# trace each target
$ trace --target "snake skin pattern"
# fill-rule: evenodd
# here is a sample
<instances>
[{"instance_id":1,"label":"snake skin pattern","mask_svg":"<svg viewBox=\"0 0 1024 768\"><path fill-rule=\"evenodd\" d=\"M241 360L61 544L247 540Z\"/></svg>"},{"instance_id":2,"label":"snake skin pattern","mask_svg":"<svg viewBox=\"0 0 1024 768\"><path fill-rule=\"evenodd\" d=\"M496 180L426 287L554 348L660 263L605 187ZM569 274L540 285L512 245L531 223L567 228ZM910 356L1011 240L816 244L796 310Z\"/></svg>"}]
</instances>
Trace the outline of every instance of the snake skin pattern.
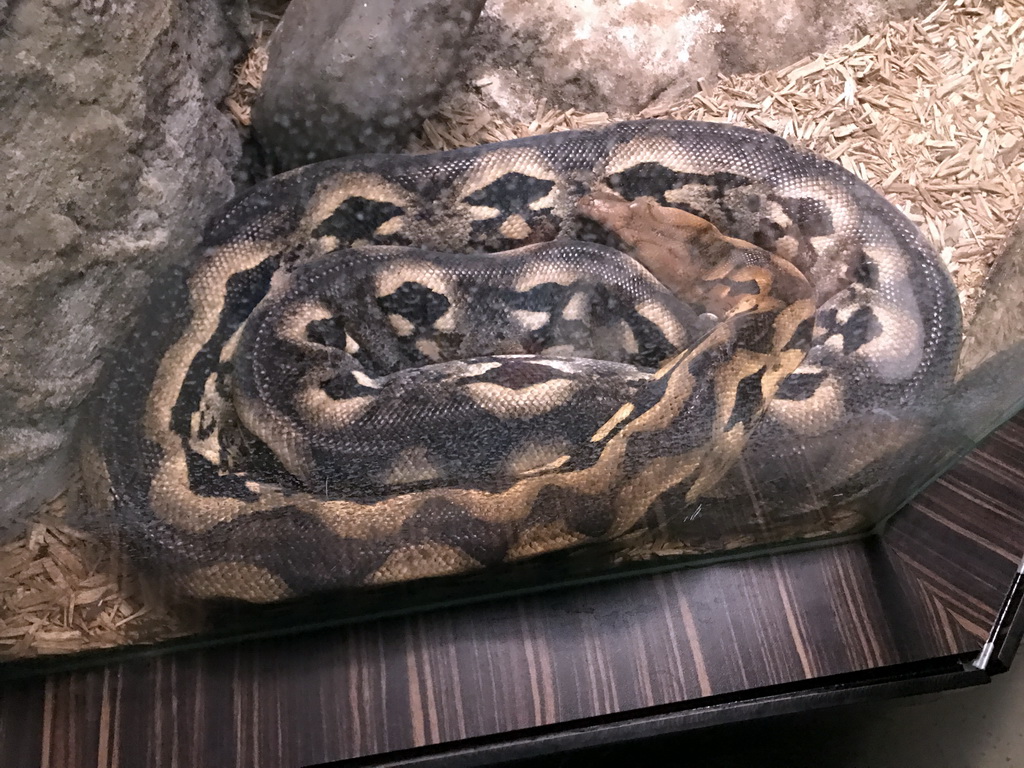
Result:
<instances>
[{"instance_id":1,"label":"snake skin pattern","mask_svg":"<svg viewBox=\"0 0 1024 768\"><path fill-rule=\"evenodd\" d=\"M658 527L670 517L741 507L755 517L849 503L885 478L887 461L905 446L904 437L951 385L961 339L959 304L949 274L913 225L882 197L840 167L767 134L719 124L678 121L637 121L428 155L357 157L317 164L279 175L246 192L214 217L194 258L158 279L104 385L86 460L95 496L112 509L119 539L144 563L193 596L263 602L329 590L461 573Z\"/></svg>"}]
</instances>

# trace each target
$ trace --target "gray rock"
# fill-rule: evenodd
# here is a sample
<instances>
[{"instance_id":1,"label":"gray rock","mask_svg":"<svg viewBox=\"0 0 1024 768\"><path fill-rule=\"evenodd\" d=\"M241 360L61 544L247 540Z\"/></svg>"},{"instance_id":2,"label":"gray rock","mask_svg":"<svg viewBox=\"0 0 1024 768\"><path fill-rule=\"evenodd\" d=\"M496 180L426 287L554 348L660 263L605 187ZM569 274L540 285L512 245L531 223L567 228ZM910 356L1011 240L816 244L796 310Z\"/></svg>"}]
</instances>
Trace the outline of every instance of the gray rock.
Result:
<instances>
[{"instance_id":1,"label":"gray rock","mask_svg":"<svg viewBox=\"0 0 1024 768\"><path fill-rule=\"evenodd\" d=\"M0 101L4 106L0 129L0 178L4 179L0 212L0 487L0 530L66 484L75 418L101 367L101 358L122 332L151 274L164 263L187 253L210 211L233 195L231 174L240 152L238 133L217 107L241 47L216 0L145 0L77 3L69 0L21 0L8 6L0 43Z\"/></svg>"},{"instance_id":2,"label":"gray rock","mask_svg":"<svg viewBox=\"0 0 1024 768\"><path fill-rule=\"evenodd\" d=\"M474 26L485 0L377 0L373 3L342 0L328 4L317 0L292 0L268 46L269 63L260 94L253 108L253 129L276 171L354 153L388 151L401 148L411 134L435 109L444 90L457 69L464 38Z\"/></svg>"},{"instance_id":3,"label":"gray rock","mask_svg":"<svg viewBox=\"0 0 1024 768\"><path fill-rule=\"evenodd\" d=\"M490 0L485 8L467 56L471 76L489 102L510 119L529 123L542 101L550 108L568 108L619 115L635 114L661 94L675 101L695 91L701 78L778 68L819 49L853 40L889 21L937 6L936 0L864 0L838 5L817 0L668 0L586 0L570 3L563 0Z\"/></svg>"}]
</instances>

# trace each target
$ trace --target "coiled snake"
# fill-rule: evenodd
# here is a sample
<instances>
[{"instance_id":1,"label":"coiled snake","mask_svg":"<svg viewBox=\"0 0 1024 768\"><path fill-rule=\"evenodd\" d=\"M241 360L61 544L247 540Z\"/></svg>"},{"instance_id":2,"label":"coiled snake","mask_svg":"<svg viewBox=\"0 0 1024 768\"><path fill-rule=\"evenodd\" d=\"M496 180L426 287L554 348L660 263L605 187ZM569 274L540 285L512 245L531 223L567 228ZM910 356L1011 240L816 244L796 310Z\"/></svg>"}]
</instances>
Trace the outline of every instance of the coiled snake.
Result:
<instances>
[{"instance_id":1,"label":"coiled snake","mask_svg":"<svg viewBox=\"0 0 1024 768\"><path fill-rule=\"evenodd\" d=\"M158 280L103 390L90 461L127 547L193 595L267 601L324 590L463 572L658 526L667 515L739 505L754 515L845 502L878 481L898 444L874 431L939 399L951 383L960 342L960 309L949 275L915 228L890 203L840 167L767 134L713 123L640 121L428 155L351 158L308 166L270 179L245 193L214 218L194 258Z\"/></svg>"}]
</instances>

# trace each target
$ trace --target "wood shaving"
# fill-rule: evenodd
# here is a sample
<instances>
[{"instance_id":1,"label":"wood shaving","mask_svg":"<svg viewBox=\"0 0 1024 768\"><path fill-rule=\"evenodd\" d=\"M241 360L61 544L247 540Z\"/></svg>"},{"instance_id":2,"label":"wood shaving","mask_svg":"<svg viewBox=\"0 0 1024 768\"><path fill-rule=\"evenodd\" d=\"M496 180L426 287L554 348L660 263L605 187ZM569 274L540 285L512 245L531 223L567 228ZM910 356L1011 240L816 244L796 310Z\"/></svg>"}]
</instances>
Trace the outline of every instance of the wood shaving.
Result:
<instances>
[{"instance_id":1,"label":"wood shaving","mask_svg":"<svg viewBox=\"0 0 1024 768\"><path fill-rule=\"evenodd\" d=\"M171 613L168 602L127 563L117 555L108 538L97 536L67 522L68 496L64 495L49 504L32 522L24 534L0 548L0 658L12 659L112 647L174 637L196 628L195 619L184 612Z\"/></svg>"},{"instance_id":2,"label":"wood shaving","mask_svg":"<svg viewBox=\"0 0 1024 768\"><path fill-rule=\"evenodd\" d=\"M224 100L224 105L237 125L248 128L251 124L251 109L260 88L268 63L268 56L266 44L270 34L261 28L257 35L258 42L250 49L243 61L234 68L232 83L228 94Z\"/></svg>"},{"instance_id":3,"label":"wood shaving","mask_svg":"<svg viewBox=\"0 0 1024 768\"><path fill-rule=\"evenodd\" d=\"M1024 0L1011 0L995 7L981 0L948 0L926 17L897 23L849 45L807 58L779 71L729 77L703 87L685 102L653 105L636 116L720 121L768 130L837 161L882 191L922 228L955 274L967 316L973 315L983 279L1024 200L1024 12ZM117 556L107 538L82 532L65 518L66 499L44 508L22 536L0 548L0 656L16 658L162 640L196 631L195 618L173 609ZM541 102L530 121L511 123L487 109L477 92L453 93L413 140L409 149L420 153L609 123L609 115L552 108ZM266 68L266 33L259 31L255 47L237 69L226 107L240 125L249 125L249 110ZM273 20L273 13L264 13L257 21ZM835 530L845 530L843 520L836 520Z\"/></svg>"}]
</instances>

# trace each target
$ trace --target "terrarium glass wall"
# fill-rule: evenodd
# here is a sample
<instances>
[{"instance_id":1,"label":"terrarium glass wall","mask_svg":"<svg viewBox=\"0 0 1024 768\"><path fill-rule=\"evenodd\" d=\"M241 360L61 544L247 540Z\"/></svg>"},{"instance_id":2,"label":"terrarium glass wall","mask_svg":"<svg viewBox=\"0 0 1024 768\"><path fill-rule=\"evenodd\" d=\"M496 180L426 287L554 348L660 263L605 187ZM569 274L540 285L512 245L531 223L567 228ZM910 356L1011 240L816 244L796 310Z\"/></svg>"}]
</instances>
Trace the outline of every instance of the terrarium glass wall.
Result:
<instances>
[{"instance_id":1,"label":"terrarium glass wall","mask_svg":"<svg viewBox=\"0 0 1024 768\"><path fill-rule=\"evenodd\" d=\"M304 3L230 18L217 4L173 8L154 36L134 10L67 11L72 42L46 39L28 0L10 11L0 57L11 62L8 197L5 381L4 538L0 553L0 651L5 661L281 631L662 568L873 535L913 496L1024 404L1021 230L1024 111L1015 45L1024 17L1011 7L945 3L910 21L891 19L870 36L758 72L676 83L630 107L604 111L542 101L527 88L510 101L494 89L508 74L475 47L430 97L387 89L367 47L366 86L399 121L346 112L332 100L280 101L306 72L290 18L310 18ZM418 20L421 48L406 66L457 38L477 45L500 24L526 23L507 9L470 3ZM401 40L403 18L377 8L371 22ZM127 31L101 58L93 48L114 29ZM653 35L652 27L613 18L606 23ZM193 37L205 54L181 57ZM315 121L339 121L335 136Z\"/></svg>"}]
</instances>

